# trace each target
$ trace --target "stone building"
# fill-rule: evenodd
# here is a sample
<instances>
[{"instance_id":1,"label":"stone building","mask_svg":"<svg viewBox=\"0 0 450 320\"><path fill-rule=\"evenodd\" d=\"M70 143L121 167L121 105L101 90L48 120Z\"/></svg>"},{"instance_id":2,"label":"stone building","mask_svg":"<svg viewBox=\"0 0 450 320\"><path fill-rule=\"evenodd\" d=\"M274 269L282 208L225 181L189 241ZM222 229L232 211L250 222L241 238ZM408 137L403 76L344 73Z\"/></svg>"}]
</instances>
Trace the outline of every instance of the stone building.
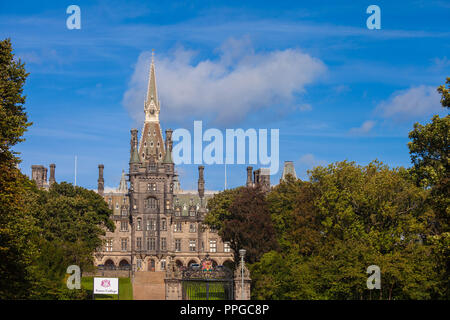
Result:
<instances>
[{"instance_id":1,"label":"stone building","mask_svg":"<svg viewBox=\"0 0 450 320\"><path fill-rule=\"evenodd\" d=\"M207 211L206 206L208 198L213 196L214 192L205 190L204 167L198 166L198 191L181 191L172 156L172 129L165 130L164 140L159 120L160 106L157 91L155 65L152 58L149 77L147 95L144 105L145 119L139 141L137 128L131 130L129 174L122 173L120 184L115 192L104 192L103 165L99 165L98 193L102 195L114 213L112 217L116 226L116 231L106 233L104 248L95 254L95 264L110 267L131 267L137 271L163 271L167 268L168 256L174 257L174 262L180 267L198 264L208 253L214 264L223 265L234 260L229 244L222 241L217 232L202 224Z\"/></svg>"},{"instance_id":2,"label":"stone building","mask_svg":"<svg viewBox=\"0 0 450 320\"><path fill-rule=\"evenodd\" d=\"M137 129L131 129L129 168L127 173L123 171L118 188L113 191L105 190L105 182L103 177L104 165L98 165L98 194L102 195L113 212L112 219L116 227L114 232L106 232L104 246L98 249L94 256L95 265L111 269L135 270L139 279L139 271L149 271L161 274L160 281L168 271L169 264L179 270L194 264L199 264L207 255L214 265L226 265L234 260L230 245L222 240L216 231L203 224L207 209L207 201L217 192L205 190L205 167L198 166L198 190L185 191L181 189L172 156L172 130L167 129L163 135L159 119L161 108L157 92L155 65L152 57L149 75L147 93L144 105L145 118L139 139ZM262 168L254 171L252 167L247 167L247 179L245 184L249 187L258 186L267 192L271 189L269 169ZM32 178L40 188L48 188L55 180L55 165L50 163L50 177L47 182L47 168L41 165L32 165ZM285 163L283 179L288 172L295 176L295 171L292 163ZM250 277L246 275L246 297L250 296ZM134 291L139 292L138 281L134 281ZM144 286L146 292L154 290ZM166 292L165 298L172 297Z\"/></svg>"}]
</instances>

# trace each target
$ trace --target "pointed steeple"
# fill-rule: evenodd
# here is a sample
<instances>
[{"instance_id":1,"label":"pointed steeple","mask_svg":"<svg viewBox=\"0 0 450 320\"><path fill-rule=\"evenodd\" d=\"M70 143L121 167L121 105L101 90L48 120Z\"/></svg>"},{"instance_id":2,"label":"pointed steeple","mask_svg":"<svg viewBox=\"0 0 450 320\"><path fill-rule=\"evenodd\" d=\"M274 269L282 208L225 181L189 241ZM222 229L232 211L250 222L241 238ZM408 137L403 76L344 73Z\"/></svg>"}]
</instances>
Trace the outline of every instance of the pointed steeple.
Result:
<instances>
[{"instance_id":1,"label":"pointed steeple","mask_svg":"<svg viewBox=\"0 0 450 320\"><path fill-rule=\"evenodd\" d=\"M159 121L160 105L157 94L156 77L154 59L154 48L152 51L152 58L150 67L149 72L149 76L147 94L145 104L145 121Z\"/></svg>"},{"instance_id":2,"label":"pointed steeple","mask_svg":"<svg viewBox=\"0 0 450 320\"><path fill-rule=\"evenodd\" d=\"M145 117L144 125L141 133L141 137L137 151L138 155L142 160L144 162L148 162L152 157L154 162L163 162L165 157L165 146L162 135L162 132L159 121L160 105L157 94L156 79L154 57L154 53L153 51L150 67L148 84L147 97L144 105Z\"/></svg>"}]
</instances>

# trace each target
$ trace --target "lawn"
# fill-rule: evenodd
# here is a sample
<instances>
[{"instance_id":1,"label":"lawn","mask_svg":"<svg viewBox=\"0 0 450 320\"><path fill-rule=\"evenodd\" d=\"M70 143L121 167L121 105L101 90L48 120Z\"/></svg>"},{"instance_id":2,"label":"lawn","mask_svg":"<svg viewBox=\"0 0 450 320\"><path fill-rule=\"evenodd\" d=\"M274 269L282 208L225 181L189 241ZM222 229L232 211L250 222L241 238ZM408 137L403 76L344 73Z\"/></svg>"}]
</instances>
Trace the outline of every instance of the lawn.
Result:
<instances>
[{"instance_id":1,"label":"lawn","mask_svg":"<svg viewBox=\"0 0 450 320\"><path fill-rule=\"evenodd\" d=\"M130 278L119 278L119 300L133 300L133 292L131 283ZM83 277L81 280L81 284L83 288L89 290L92 296L93 286L93 277ZM95 294L95 300L117 300L117 295L113 295Z\"/></svg>"}]
</instances>

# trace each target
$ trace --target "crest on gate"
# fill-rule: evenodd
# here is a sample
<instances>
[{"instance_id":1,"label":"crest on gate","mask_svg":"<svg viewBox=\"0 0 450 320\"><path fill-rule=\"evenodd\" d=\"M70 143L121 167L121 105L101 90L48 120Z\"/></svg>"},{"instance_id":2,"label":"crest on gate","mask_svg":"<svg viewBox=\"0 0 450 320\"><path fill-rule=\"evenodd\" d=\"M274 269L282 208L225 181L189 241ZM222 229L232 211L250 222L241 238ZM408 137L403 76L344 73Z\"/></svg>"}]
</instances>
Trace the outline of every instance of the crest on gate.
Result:
<instances>
[{"instance_id":1,"label":"crest on gate","mask_svg":"<svg viewBox=\"0 0 450 320\"><path fill-rule=\"evenodd\" d=\"M213 271L213 265L212 261L208 258L206 259L204 259L201 263L201 270L204 272L209 272Z\"/></svg>"}]
</instances>

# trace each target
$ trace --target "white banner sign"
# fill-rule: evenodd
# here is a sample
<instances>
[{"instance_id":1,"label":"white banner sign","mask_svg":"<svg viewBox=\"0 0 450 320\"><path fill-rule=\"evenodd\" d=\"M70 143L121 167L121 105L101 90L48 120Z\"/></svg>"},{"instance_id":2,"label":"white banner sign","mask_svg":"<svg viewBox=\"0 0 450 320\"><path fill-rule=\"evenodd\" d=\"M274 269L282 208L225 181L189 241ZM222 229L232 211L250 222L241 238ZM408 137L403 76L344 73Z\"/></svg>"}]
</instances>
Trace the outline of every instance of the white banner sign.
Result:
<instances>
[{"instance_id":1,"label":"white banner sign","mask_svg":"<svg viewBox=\"0 0 450 320\"><path fill-rule=\"evenodd\" d=\"M119 293L119 289L118 278L94 278L94 294L117 294Z\"/></svg>"}]
</instances>

